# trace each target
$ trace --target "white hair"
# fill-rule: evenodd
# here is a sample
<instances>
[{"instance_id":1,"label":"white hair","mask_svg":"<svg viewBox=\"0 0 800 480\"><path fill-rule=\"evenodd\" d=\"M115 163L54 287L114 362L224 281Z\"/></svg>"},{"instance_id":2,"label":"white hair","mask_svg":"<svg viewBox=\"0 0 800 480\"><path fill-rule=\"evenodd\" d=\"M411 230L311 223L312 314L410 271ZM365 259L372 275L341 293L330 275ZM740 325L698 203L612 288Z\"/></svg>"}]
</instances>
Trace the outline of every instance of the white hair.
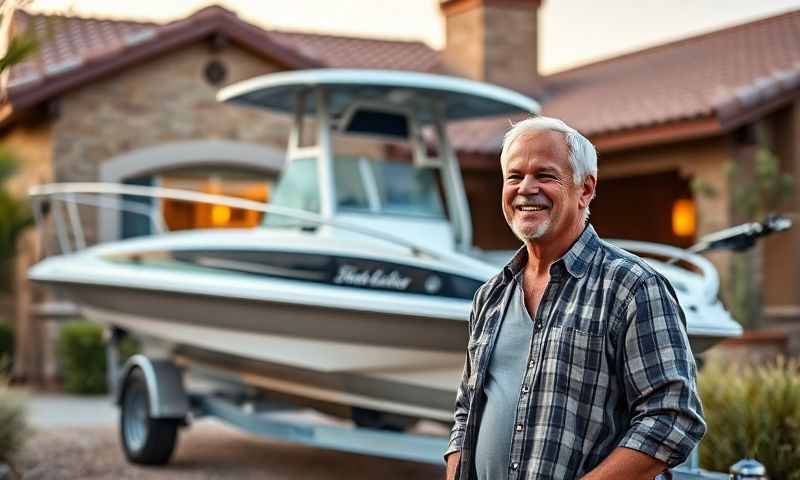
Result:
<instances>
[{"instance_id":1,"label":"white hair","mask_svg":"<svg viewBox=\"0 0 800 480\"><path fill-rule=\"evenodd\" d=\"M588 175L597 178L597 155L596 150L592 143L577 131L559 119L542 116L529 118L513 124L511 128L504 136L500 158L502 172L505 176L508 163L508 153L513 142L523 134L546 130L563 133L569 153L568 157L573 173L573 181L576 186L581 186ZM588 206L584 218L588 222L589 211Z\"/></svg>"}]
</instances>

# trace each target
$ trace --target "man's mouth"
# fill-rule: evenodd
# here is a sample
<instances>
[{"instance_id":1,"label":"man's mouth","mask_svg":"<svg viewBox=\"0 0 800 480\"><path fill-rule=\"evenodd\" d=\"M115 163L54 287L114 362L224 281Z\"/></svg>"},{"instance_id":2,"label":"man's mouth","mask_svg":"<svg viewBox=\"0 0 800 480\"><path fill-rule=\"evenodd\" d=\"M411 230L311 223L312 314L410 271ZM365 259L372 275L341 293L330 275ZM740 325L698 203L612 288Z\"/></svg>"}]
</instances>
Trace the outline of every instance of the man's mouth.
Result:
<instances>
[{"instance_id":1,"label":"man's mouth","mask_svg":"<svg viewBox=\"0 0 800 480\"><path fill-rule=\"evenodd\" d=\"M515 206L516 210L525 212L534 211L541 211L546 209L547 207L539 205L517 205L519 206Z\"/></svg>"}]
</instances>

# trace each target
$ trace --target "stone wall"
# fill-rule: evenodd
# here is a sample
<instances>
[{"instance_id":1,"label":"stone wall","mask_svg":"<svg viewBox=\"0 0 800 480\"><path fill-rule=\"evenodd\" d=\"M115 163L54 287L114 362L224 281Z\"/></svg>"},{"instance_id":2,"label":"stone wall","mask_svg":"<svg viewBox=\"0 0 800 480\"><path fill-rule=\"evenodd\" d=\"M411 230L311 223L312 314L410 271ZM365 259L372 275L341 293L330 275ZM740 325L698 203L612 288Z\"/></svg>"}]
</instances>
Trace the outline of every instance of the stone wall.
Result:
<instances>
[{"instance_id":1,"label":"stone wall","mask_svg":"<svg viewBox=\"0 0 800 480\"><path fill-rule=\"evenodd\" d=\"M781 170L785 173L791 175L794 180L794 193L784 204L780 211L793 220L794 226L790 231L775 235L767 239L764 243L763 301L767 320L779 325L790 326L794 329L800 329L800 273L800 101L772 114L766 121L769 127L771 148L780 160Z\"/></svg>"},{"instance_id":2,"label":"stone wall","mask_svg":"<svg viewBox=\"0 0 800 480\"><path fill-rule=\"evenodd\" d=\"M52 159L53 150L51 129L49 124L42 122L34 124L24 124L16 127L2 137L2 147L7 149L17 158L19 170L6 184L5 186L11 194L19 198L25 197L30 186L52 181L53 176Z\"/></svg>"},{"instance_id":3,"label":"stone wall","mask_svg":"<svg viewBox=\"0 0 800 480\"><path fill-rule=\"evenodd\" d=\"M223 139L262 144L285 148L289 125L288 118L275 116L260 110L218 103L215 98L217 91L225 85L278 70L278 66L230 45L221 51L212 50L208 44L201 42L123 71L115 76L98 81L65 95L61 100L60 114L52 125L53 158L56 181L98 181L100 164L120 154L161 143L205 139ZM223 85L213 86L205 79L204 70L210 60L217 60L226 66L227 74ZM90 243L96 238L96 212L83 209L81 213Z\"/></svg>"},{"instance_id":4,"label":"stone wall","mask_svg":"<svg viewBox=\"0 0 800 480\"><path fill-rule=\"evenodd\" d=\"M442 5L446 23L446 45L442 55L442 70L448 73L497 84L528 92L536 91L538 87L538 2L529 0L515 0L499 2L484 0L450 0Z\"/></svg>"}]
</instances>

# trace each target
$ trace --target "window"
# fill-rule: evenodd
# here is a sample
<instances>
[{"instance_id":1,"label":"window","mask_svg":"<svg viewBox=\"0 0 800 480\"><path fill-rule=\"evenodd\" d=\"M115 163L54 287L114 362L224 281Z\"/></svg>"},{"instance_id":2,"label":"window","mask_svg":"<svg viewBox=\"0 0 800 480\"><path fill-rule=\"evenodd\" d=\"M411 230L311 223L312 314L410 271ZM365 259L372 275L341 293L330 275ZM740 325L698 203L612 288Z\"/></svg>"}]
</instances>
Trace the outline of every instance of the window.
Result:
<instances>
[{"instance_id":1,"label":"window","mask_svg":"<svg viewBox=\"0 0 800 480\"><path fill-rule=\"evenodd\" d=\"M274 205L309 211L315 213L320 213L320 200L318 178L317 162L315 158L294 159L287 165L280 178L275 189L271 203ZM276 214L267 214L263 223L268 226L289 226L298 224L298 220L289 217Z\"/></svg>"},{"instance_id":2,"label":"window","mask_svg":"<svg viewBox=\"0 0 800 480\"><path fill-rule=\"evenodd\" d=\"M262 176L245 172L225 171L204 171L199 169L192 171L179 171L161 174L160 187L197 191L211 194L245 199L265 203L269 197L271 181ZM161 203L162 214L168 230L178 230L216 228L249 228L257 226L261 223L263 213L255 210L234 208L227 205L164 199Z\"/></svg>"},{"instance_id":3,"label":"window","mask_svg":"<svg viewBox=\"0 0 800 480\"><path fill-rule=\"evenodd\" d=\"M336 158L334 162L334 173L337 202L338 208L342 211L371 211L370 202L364 182L364 171L369 175L369 169L368 160L364 159L350 158Z\"/></svg>"},{"instance_id":4,"label":"window","mask_svg":"<svg viewBox=\"0 0 800 480\"><path fill-rule=\"evenodd\" d=\"M391 214L414 215L441 218L445 217L434 170L426 168L416 168L410 164L404 163L379 161L372 164L380 201L382 213Z\"/></svg>"}]
</instances>

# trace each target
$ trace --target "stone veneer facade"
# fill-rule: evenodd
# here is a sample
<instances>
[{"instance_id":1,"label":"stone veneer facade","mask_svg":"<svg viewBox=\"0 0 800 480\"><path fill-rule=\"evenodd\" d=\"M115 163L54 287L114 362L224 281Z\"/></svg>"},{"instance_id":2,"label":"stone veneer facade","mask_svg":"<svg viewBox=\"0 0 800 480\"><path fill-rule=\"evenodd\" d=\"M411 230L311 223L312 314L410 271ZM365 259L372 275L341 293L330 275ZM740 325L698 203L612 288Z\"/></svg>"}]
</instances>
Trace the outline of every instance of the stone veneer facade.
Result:
<instances>
[{"instance_id":1,"label":"stone veneer facade","mask_svg":"<svg viewBox=\"0 0 800 480\"><path fill-rule=\"evenodd\" d=\"M206 81L203 70L210 60L219 60L228 69L224 85L280 70L277 65L232 46L218 52L202 42L167 54L71 92L61 98L58 117L51 123L54 177L57 182L98 181L101 164L115 156L141 148L169 142L216 139L262 144L284 149L289 128L289 118L269 114L260 110L216 102L216 93L223 85L215 86ZM96 215L84 209L81 213L90 242L96 239Z\"/></svg>"},{"instance_id":2,"label":"stone veneer facade","mask_svg":"<svg viewBox=\"0 0 800 480\"><path fill-rule=\"evenodd\" d=\"M539 85L538 58L538 16L539 0L445 0L441 5L446 21L446 44L442 57L442 69L447 72L473 79L495 83L525 92L536 91Z\"/></svg>"}]
</instances>

